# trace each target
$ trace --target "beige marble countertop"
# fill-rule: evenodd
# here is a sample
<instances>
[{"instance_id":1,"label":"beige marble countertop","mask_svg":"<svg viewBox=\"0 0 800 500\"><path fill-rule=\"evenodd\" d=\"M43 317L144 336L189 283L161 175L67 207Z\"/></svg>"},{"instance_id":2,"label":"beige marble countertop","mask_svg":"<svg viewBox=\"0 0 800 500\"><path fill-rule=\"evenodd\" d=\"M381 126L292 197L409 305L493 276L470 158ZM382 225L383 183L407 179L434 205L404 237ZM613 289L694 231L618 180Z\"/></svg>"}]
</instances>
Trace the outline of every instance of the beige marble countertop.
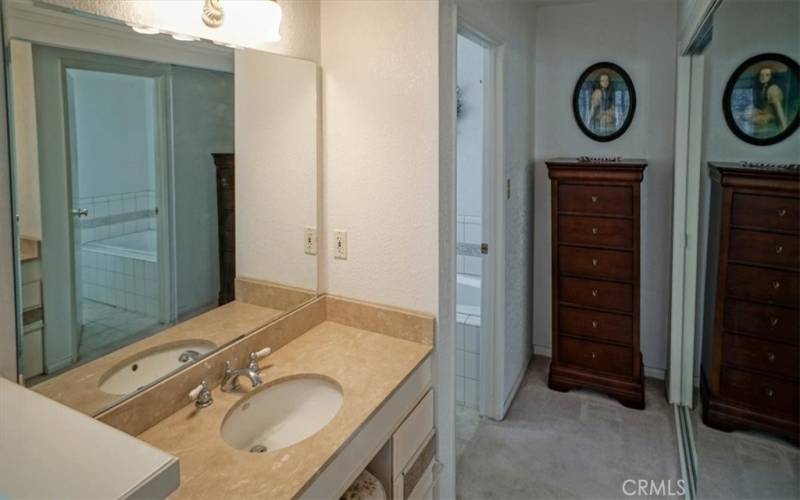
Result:
<instances>
[{"instance_id":1,"label":"beige marble countertop","mask_svg":"<svg viewBox=\"0 0 800 500\"><path fill-rule=\"evenodd\" d=\"M50 398L84 413L94 415L125 396L105 393L98 388L101 379L110 369L124 364L133 356L144 351L164 344L193 339L207 340L219 347L224 345L238 337L253 331L280 315L283 311L236 301L234 301L199 315L85 364L76 367L30 388L35 391Z\"/></svg>"},{"instance_id":2,"label":"beige marble countertop","mask_svg":"<svg viewBox=\"0 0 800 500\"><path fill-rule=\"evenodd\" d=\"M213 391L214 405L204 409L197 409L191 403L137 437L179 458L181 465L181 486L170 498L260 498L281 499L298 497L350 439L402 383L432 352L431 346L343 325L329 321L325 321L304 333L262 361L264 384L256 390L268 387L280 379L317 373L338 381L343 391L343 404L334 419L318 433L290 447L260 454L233 449L221 438L220 427L228 411L243 394L221 392L218 388Z\"/></svg>"}]
</instances>

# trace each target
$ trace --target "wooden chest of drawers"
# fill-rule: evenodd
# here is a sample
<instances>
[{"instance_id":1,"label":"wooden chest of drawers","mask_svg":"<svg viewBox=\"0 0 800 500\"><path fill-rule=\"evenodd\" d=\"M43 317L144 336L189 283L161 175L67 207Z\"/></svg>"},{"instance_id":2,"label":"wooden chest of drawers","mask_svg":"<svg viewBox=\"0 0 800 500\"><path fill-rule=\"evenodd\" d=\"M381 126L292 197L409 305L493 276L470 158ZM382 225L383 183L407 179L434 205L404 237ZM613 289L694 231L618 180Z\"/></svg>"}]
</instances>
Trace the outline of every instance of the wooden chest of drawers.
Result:
<instances>
[{"instance_id":1,"label":"wooden chest of drawers","mask_svg":"<svg viewBox=\"0 0 800 500\"><path fill-rule=\"evenodd\" d=\"M551 181L552 217L552 294L553 310L552 355L548 383L551 389L563 391L584 387L605 392L631 408L644 408L644 391L641 354L639 346L640 188L646 161L630 160L609 163L585 162L568 159L547 161L549 177Z\"/></svg>"},{"instance_id":2,"label":"wooden chest of drawers","mask_svg":"<svg viewBox=\"0 0 800 500\"><path fill-rule=\"evenodd\" d=\"M703 399L703 418L707 425L724 430L757 429L778 433L798 442L798 408L800 361L798 346L800 335L798 280L800 268L800 174L796 171L762 169L733 164L709 164L712 181L710 213L706 313L709 320L703 333L703 354L701 366L701 392Z\"/></svg>"}]
</instances>

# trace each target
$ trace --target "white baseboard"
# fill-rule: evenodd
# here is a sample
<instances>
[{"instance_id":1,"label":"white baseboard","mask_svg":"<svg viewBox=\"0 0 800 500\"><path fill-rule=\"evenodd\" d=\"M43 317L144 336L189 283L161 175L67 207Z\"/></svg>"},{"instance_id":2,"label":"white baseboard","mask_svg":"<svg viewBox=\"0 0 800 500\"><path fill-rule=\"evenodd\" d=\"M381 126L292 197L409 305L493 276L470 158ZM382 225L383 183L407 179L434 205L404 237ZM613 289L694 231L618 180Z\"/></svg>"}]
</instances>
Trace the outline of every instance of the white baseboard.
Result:
<instances>
[{"instance_id":1,"label":"white baseboard","mask_svg":"<svg viewBox=\"0 0 800 500\"><path fill-rule=\"evenodd\" d=\"M665 380L666 376L666 369L664 368L653 367L645 365L644 368L644 373L645 377L661 380ZM550 346L539 345L533 344L533 350L534 354L549 358L552 357L552 351Z\"/></svg>"}]
</instances>

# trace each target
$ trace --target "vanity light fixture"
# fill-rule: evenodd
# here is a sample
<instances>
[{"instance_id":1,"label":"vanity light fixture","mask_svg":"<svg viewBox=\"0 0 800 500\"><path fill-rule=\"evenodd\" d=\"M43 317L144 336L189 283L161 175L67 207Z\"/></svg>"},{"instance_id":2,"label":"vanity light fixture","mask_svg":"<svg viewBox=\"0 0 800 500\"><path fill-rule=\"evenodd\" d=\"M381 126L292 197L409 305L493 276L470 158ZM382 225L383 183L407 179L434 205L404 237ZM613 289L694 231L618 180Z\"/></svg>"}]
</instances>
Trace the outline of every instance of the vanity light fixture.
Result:
<instances>
[{"instance_id":1,"label":"vanity light fixture","mask_svg":"<svg viewBox=\"0 0 800 500\"><path fill-rule=\"evenodd\" d=\"M210 28L220 28L226 19L223 3L227 3L231 19L235 19L237 30L258 33L258 37L267 42L273 42L281 40L279 31L282 18L282 9L277 0L205 0L201 16L203 23Z\"/></svg>"},{"instance_id":2,"label":"vanity light fixture","mask_svg":"<svg viewBox=\"0 0 800 500\"><path fill-rule=\"evenodd\" d=\"M197 41L201 39L199 38L191 35L187 35L178 33L171 33L172 38L178 41Z\"/></svg>"},{"instance_id":3,"label":"vanity light fixture","mask_svg":"<svg viewBox=\"0 0 800 500\"><path fill-rule=\"evenodd\" d=\"M131 29L137 33L149 35L159 34L160 30L156 28L144 25L128 24Z\"/></svg>"}]
</instances>

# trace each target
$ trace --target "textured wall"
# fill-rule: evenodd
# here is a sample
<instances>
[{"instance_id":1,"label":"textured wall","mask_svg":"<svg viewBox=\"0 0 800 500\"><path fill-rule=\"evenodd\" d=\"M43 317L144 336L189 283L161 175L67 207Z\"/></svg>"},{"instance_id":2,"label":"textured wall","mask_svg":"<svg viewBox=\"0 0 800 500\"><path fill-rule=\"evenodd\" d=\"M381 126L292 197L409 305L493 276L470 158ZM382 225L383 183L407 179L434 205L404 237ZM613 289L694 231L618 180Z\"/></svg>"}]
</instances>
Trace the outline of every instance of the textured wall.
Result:
<instances>
[{"instance_id":1,"label":"textured wall","mask_svg":"<svg viewBox=\"0 0 800 500\"><path fill-rule=\"evenodd\" d=\"M324 157L322 259L327 282L322 289L332 293L436 314L438 301L438 69L438 2L369 1L353 0L321 3ZM331 250L332 230L348 230L349 255L347 260L334 260Z\"/></svg>"},{"instance_id":2,"label":"textured wall","mask_svg":"<svg viewBox=\"0 0 800 500\"><path fill-rule=\"evenodd\" d=\"M220 28L212 29L205 26L200 19L203 0L141 0L137 1L105 0L41 0L47 3L61 7L79 10L96 15L113 18L130 23L136 23L169 29L202 37L208 39L233 43L242 46L319 62L319 0L280 0L283 13L280 42L264 43L244 38L241 34L247 27L230 20ZM246 7L251 0L227 0L222 4L238 1Z\"/></svg>"},{"instance_id":3,"label":"textured wall","mask_svg":"<svg viewBox=\"0 0 800 500\"><path fill-rule=\"evenodd\" d=\"M641 348L647 375L663 376L667 357L671 268L671 224L674 141L675 69L677 37L676 30L676 3L668 0L639 1L630 0L621 2L540 7L537 11L536 48L535 146L536 156L534 310L534 344L537 351L549 351L551 340L551 275L550 188L544 160L558 156L609 155L647 158L649 162L642 191L641 304ZM631 76L637 92L637 107L631 127L620 139L607 143L599 143L591 140L580 131L572 115L571 101L574 84L585 68L598 61L612 61L623 67Z\"/></svg>"},{"instance_id":4,"label":"textured wall","mask_svg":"<svg viewBox=\"0 0 800 500\"><path fill-rule=\"evenodd\" d=\"M304 254L304 227L317 225L317 128L318 124L317 67L310 62L273 55L257 51L236 51L235 106L236 205L236 257L237 275L317 291L317 257Z\"/></svg>"}]
</instances>

